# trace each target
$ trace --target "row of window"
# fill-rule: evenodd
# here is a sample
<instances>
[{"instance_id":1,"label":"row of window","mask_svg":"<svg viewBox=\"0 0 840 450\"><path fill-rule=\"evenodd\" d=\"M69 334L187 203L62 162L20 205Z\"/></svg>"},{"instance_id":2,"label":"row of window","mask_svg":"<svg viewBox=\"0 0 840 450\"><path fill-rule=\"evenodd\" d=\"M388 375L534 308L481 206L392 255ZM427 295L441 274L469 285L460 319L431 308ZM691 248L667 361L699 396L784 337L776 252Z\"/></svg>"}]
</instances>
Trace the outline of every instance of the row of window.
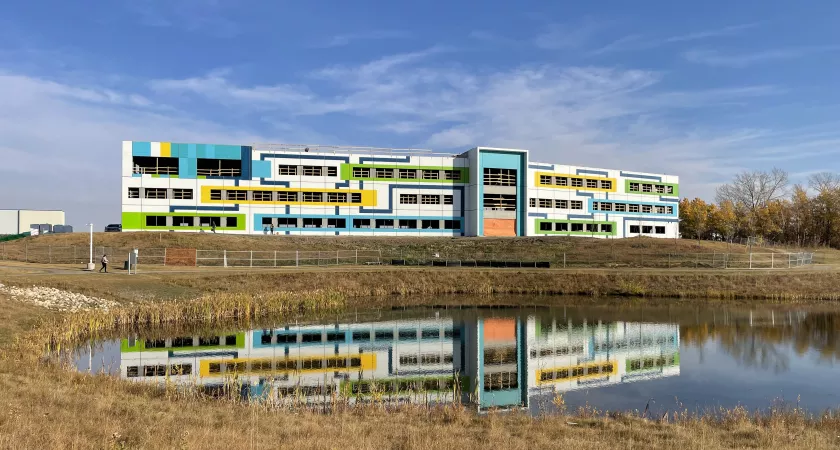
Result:
<instances>
[{"instance_id":1,"label":"row of window","mask_svg":"<svg viewBox=\"0 0 840 450\"><path fill-rule=\"evenodd\" d=\"M303 176L319 176L338 177L338 168L335 166L312 166L304 165L306 166L288 165L278 165L278 174L284 176L296 176L299 174Z\"/></svg>"},{"instance_id":2,"label":"row of window","mask_svg":"<svg viewBox=\"0 0 840 450\"><path fill-rule=\"evenodd\" d=\"M208 364L208 372L212 374L229 373L237 373L271 371L280 370L284 371L305 370L328 368L342 369L347 368L361 368L362 364L360 357L352 357L337 356L337 357L293 359L256 359L248 361L234 361L212 362Z\"/></svg>"},{"instance_id":3,"label":"row of window","mask_svg":"<svg viewBox=\"0 0 840 450\"><path fill-rule=\"evenodd\" d=\"M538 353L536 349L530 349L530 357L535 359L539 353L539 357L560 356L565 356L571 354L583 354L583 345L576 345L574 346L563 346L557 347L541 348Z\"/></svg>"},{"instance_id":4,"label":"row of window","mask_svg":"<svg viewBox=\"0 0 840 450\"><path fill-rule=\"evenodd\" d=\"M675 340L674 336L665 337L661 336L656 338L632 339L615 341L606 343L596 343L594 346L594 351L598 352L610 350L618 350L632 348L648 347L656 345L662 345L667 343L674 344Z\"/></svg>"},{"instance_id":5,"label":"row of window","mask_svg":"<svg viewBox=\"0 0 840 450\"><path fill-rule=\"evenodd\" d=\"M664 194L674 194L674 185L659 184L649 183L629 182L629 192L655 193Z\"/></svg>"},{"instance_id":6,"label":"row of window","mask_svg":"<svg viewBox=\"0 0 840 450\"><path fill-rule=\"evenodd\" d=\"M308 203L337 203L362 204L362 194L358 192L345 193L347 192L287 191L243 190L242 189L234 190L212 189L210 192L210 201L217 201L225 200L230 201L277 202L286 203L295 203L299 202Z\"/></svg>"},{"instance_id":7,"label":"row of window","mask_svg":"<svg viewBox=\"0 0 840 450\"><path fill-rule=\"evenodd\" d=\"M161 188L150 188L128 187L128 198L164 199L168 199L189 200L193 199L193 189L179 189L175 188L171 189Z\"/></svg>"},{"instance_id":8,"label":"row of window","mask_svg":"<svg viewBox=\"0 0 840 450\"><path fill-rule=\"evenodd\" d=\"M597 363L592 364L554 370L542 370L540 373L540 381L552 381L557 380L562 381L592 375L607 375L612 373L614 369L613 363Z\"/></svg>"},{"instance_id":9,"label":"row of window","mask_svg":"<svg viewBox=\"0 0 840 450\"><path fill-rule=\"evenodd\" d=\"M571 232L589 232L594 233L598 232L605 233L613 233L613 225L609 223L595 223L565 222L543 221L539 223L539 231L546 231Z\"/></svg>"},{"instance_id":10,"label":"row of window","mask_svg":"<svg viewBox=\"0 0 840 450\"><path fill-rule=\"evenodd\" d=\"M517 351L516 347L498 347L494 348L485 348L484 353L484 366L497 365L502 365L516 363L517 359Z\"/></svg>"},{"instance_id":11,"label":"row of window","mask_svg":"<svg viewBox=\"0 0 840 450\"><path fill-rule=\"evenodd\" d=\"M431 169L395 168L380 168L358 167L352 167L352 178L373 178L396 179L412 179L435 180L441 179L455 181L461 181L463 171L446 169L445 170Z\"/></svg>"},{"instance_id":12,"label":"row of window","mask_svg":"<svg viewBox=\"0 0 840 450\"><path fill-rule=\"evenodd\" d=\"M238 226L238 217L214 217L203 216L199 217L191 216L164 216L146 215L146 227L165 227L169 226L178 227L182 226L191 227L197 226L204 227L213 227L211 226L233 228Z\"/></svg>"},{"instance_id":13,"label":"row of window","mask_svg":"<svg viewBox=\"0 0 840 450\"><path fill-rule=\"evenodd\" d=\"M180 170L180 162L179 158L169 157L153 157L133 156L132 161L132 173L139 174L178 175ZM196 175L208 177L239 177L241 174L241 160L198 158L196 160Z\"/></svg>"},{"instance_id":14,"label":"row of window","mask_svg":"<svg viewBox=\"0 0 840 450\"><path fill-rule=\"evenodd\" d=\"M346 342L347 332L339 331L337 332L328 332L323 335L318 332L294 334L283 334L264 332L261 337L261 343L264 345L269 345L274 343L281 344L291 343ZM395 338L395 330L376 330L372 332L369 330L352 331L352 342L371 341L371 336L373 336L375 341L393 341ZM407 329L403 330L399 330L396 334L400 340L416 340L418 336L418 331L415 329ZM439 339L441 334L439 329L423 329L420 332L421 339ZM460 337L460 330L454 329L444 329L444 338L455 338Z\"/></svg>"},{"instance_id":15,"label":"row of window","mask_svg":"<svg viewBox=\"0 0 840 450\"><path fill-rule=\"evenodd\" d=\"M666 226L649 226L631 225L629 231L632 234L666 234Z\"/></svg>"},{"instance_id":16,"label":"row of window","mask_svg":"<svg viewBox=\"0 0 840 450\"><path fill-rule=\"evenodd\" d=\"M429 219L418 220L414 219L352 219L352 228L363 229L375 228L380 229L433 229L460 230L460 219L449 220ZM284 228L347 228L347 218L309 218L283 217L277 218L263 217L261 226L265 227Z\"/></svg>"},{"instance_id":17,"label":"row of window","mask_svg":"<svg viewBox=\"0 0 840 450\"><path fill-rule=\"evenodd\" d=\"M583 210L583 201L575 200L559 200L539 198L529 198L529 206L532 208L553 208L562 209Z\"/></svg>"},{"instance_id":18,"label":"row of window","mask_svg":"<svg viewBox=\"0 0 840 450\"><path fill-rule=\"evenodd\" d=\"M628 360L630 371L645 369L659 368L663 367L676 365L676 355L669 355L671 356L666 356L643 358Z\"/></svg>"},{"instance_id":19,"label":"row of window","mask_svg":"<svg viewBox=\"0 0 840 450\"><path fill-rule=\"evenodd\" d=\"M641 204L630 204L614 202L592 202L592 210L594 211L613 212L645 213L666 214L674 215L674 207L672 206Z\"/></svg>"},{"instance_id":20,"label":"row of window","mask_svg":"<svg viewBox=\"0 0 840 450\"><path fill-rule=\"evenodd\" d=\"M413 204L436 205L441 204L448 205L452 205L454 199L453 195L415 194L400 194L399 199L399 204Z\"/></svg>"},{"instance_id":21,"label":"row of window","mask_svg":"<svg viewBox=\"0 0 840 450\"><path fill-rule=\"evenodd\" d=\"M127 366L127 378L135 378L140 376L141 370L144 377L175 375L190 375L192 372L192 364L185 364L163 365L162 364L156 365L132 366Z\"/></svg>"},{"instance_id":22,"label":"row of window","mask_svg":"<svg viewBox=\"0 0 840 450\"><path fill-rule=\"evenodd\" d=\"M368 394L372 392L376 392L380 394L393 394L416 391L452 391L455 386L455 377L447 377L447 378L417 379L375 381L373 380L364 380L351 383L350 394Z\"/></svg>"},{"instance_id":23,"label":"row of window","mask_svg":"<svg viewBox=\"0 0 840 450\"><path fill-rule=\"evenodd\" d=\"M453 354L447 354L443 355L435 353L425 353L418 355L401 355L399 358L399 362L401 366L433 365L441 364L451 364L453 361Z\"/></svg>"},{"instance_id":24,"label":"row of window","mask_svg":"<svg viewBox=\"0 0 840 450\"><path fill-rule=\"evenodd\" d=\"M190 336L173 338L167 342L167 339L148 340L144 341L144 349L151 349L175 348L186 347L207 347L224 345L231 346L236 345L236 335L230 335L223 337L216 336L210 337L203 337L195 338ZM134 344L133 338L128 340L128 345L133 348Z\"/></svg>"},{"instance_id":25,"label":"row of window","mask_svg":"<svg viewBox=\"0 0 840 450\"><path fill-rule=\"evenodd\" d=\"M613 180L594 178L574 177L562 176L540 175L539 178L539 184L545 186L559 186L581 188L592 189L613 190Z\"/></svg>"},{"instance_id":26,"label":"row of window","mask_svg":"<svg viewBox=\"0 0 840 450\"><path fill-rule=\"evenodd\" d=\"M484 377L484 391L494 391L515 389L518 388L518 373L514 371L515 372L500 372L485 374Z\"/></svg>"}]
</instances>

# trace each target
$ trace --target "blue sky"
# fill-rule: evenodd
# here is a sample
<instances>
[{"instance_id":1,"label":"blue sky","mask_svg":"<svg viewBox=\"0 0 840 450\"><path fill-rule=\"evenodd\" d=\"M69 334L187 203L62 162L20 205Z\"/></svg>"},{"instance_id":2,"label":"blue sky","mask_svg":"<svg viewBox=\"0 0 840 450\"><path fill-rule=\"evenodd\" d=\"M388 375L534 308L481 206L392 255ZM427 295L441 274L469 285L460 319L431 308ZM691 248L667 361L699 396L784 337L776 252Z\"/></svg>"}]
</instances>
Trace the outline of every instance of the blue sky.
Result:
<instances>
[{"instance_id":1,"label":"blue sky","mask_svg":"<svg viewBox=\"0 0 840 450\"><path fill-rule=\"evenodd\" d=\"M120 140L149 140L247 144L257 142L308 143L422 148L458 152L477 145L530 149L533 160L678 174L684 196L713 198L715 187L742 169L784 167L797 182L814 172L840 169L840 93L835 85L840 62L840 2L712 1L688 3L665 1L514 2L266 1L183 0L33 1L5 4L0 19L0 203L0 208L54 208L66 210L71 224L116 222L120 212L119 177Z\"/></svg>"}]
</instances>

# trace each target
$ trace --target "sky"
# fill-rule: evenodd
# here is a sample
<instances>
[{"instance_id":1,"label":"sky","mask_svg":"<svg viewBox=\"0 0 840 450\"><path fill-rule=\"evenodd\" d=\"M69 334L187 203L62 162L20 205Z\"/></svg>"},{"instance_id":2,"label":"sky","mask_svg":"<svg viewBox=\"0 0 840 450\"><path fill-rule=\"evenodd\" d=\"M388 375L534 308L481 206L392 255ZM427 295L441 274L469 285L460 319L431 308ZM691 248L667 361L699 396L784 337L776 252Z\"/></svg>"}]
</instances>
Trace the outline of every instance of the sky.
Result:
<instances>
[{"instance_id":1,"label":"sky","mask_svg":"<svg viewBox=\"0 0 840 450\"><path fill-rule=\"evenodd\" d=\"M4 4L0 16L0 208L64 209L70 225L119 223L121 140L246 144L272 142L430 149L441 152L461 152L477 145L528 149L536 161L680 175L681 195L713 200L715 188L741 170L784 168L795 182L804 182L811 173L840 170L840 92L835 86L840 67L840 3L832 1L623 1L394 1L117 0L34 0Z\"/></svg>"}]
</instances>

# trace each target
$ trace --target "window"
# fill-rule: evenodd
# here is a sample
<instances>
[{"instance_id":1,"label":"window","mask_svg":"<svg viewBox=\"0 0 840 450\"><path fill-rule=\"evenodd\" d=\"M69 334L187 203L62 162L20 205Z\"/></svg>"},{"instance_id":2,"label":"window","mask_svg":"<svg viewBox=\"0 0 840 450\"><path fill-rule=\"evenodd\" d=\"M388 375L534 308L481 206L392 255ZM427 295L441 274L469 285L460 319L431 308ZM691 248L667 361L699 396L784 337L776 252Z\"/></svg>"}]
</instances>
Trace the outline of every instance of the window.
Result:
<instances>
[{"instance_id":1,"label":"window","mask_svg":"<svg viewBox=\"0 0 840 450\"><path fill-rule=\"evenodd\" d=\"M309 203L322 202L323 200L323 196L321 192L302 192L303 202L311 202Z\"/></svg>"},{"instance_id":2,"label":"window","mask_svg":"<svg viewBox=\"0 0 840 450\"><path fill-rule=\"evenodd\" d=\"M627 205L623 203L615 203L614 206L615 211L618 212L626 212L627 208Z\"/></svg>"},{"instance_id":3,"label":"window","mask_svg":"<svg viewBox=\"0 0 840 450\"><path fill-rule=\"evenodd\" d=\"M444 195L443 198L443 204L446 205L453 205L454 201L454 196L452 195Z\"/></svg>"},{"instance_id":4,"label":"window","mask_svg":"<svg viewBox=\"0 0 840 450\"><path fill-rule=\"evenodd\" d=\"M176 199L189 200L193 199L193 189L173 189L173 199Z\"/></svg>"},{"instance_id":5,"label":"window","mask_svg":"<svg viewBox=\"0 0 840 450\"><path fill-rule=\"evenodd\" d=\"M360 204L362 201L362 197L361 193L351 193L350 200L351 203L356 204Z\"/></svg>"},{"instance_id":6,"label":"window","mask_svg":"<svg viewBox=\"0 0 840 450\"><path fill-rule=\"evenodd\" d=\"M586 231L589 232L597 232L598 230L598 226L597 224L589 223L587 224L586 225Z\"/></svg>"},{"instance_id":7,"label":"window","mask_svg":"<svg viewBox=\"0 0 840 450\"><path fill-rule=\"evenodd\" d=\"M389 229L394 228L394 220L392 219L376 219L375 224L376 224L376 228L387 228Z\"/></svg>"},{"instance_id":8,"label":"window","mask_svg":"<svg viewBox=\"0 0 840 450\"><path fill-rule=\"evenodd\" d=\"M163 157L149 157L133 156L133 174L179 174L179 158Z\"/></svg>"},{"instance_id":9,"label":"window","mask_svg":"<svg viewBox=\"0 0 840 450\"><path fill-rule=\"evenodd\" d=\"M282 217L277 219L277 227L292 228L298 227L297 226L297 218L287 217Z\"/></svg>"},{"instance_id":10,"label":"window","mask_svg":"<svg viewBox=\"0 0 840 450\"><path fill-rule=\"evenodd\" d=\"M669 185L667 186L666 187L666 193L669 194L673 194L674 192L674 187Z\"/></svg>"},{"instance_id":11,"label":"window","mask_svg":"<svg viewBox=\"0 0 840 450\"><path fill-rule=\"evenodd\" d=\"M210 191L210 199L213 200L222 200L222 190L214 189Z\"/></svg>"},{"instance_id":12,"label":"window","mask_svg":"<svg viewBox=\"0 0 840 450\"><path fill-rule=\"evenodd\" d=\"M559 186L568 186L568 178L566 177L555 177L555 184Z\"/></svg>"},{"instance_id":13,"label":"window","mask_svg":"<svg viewBox=\"0 0 840 450\"><path fill-rule=\"evenodd\" d=\"M402 340L412 339L417 339L417 330L399 330L398 335L399 339Z\"/></svg>"},{"instance_id":14,"label":"window","mask_svg":"<svg viewBox=\"0 0 840 450\"><path fill-rule=\"evenodd\" d=\"M376 178L394 178L394 169L388 168L376 168L375 170Z\"/></svg>"},{"instance_id":15,"label":"window","mask_svg":"<svg viewBox=\"0 0 840 450\"><path fill-rule=\"evenodd\" d=\"M166 216L146 216L146 226L156 226L163 227L167 225L166 222Z\"/></svg>"},{"instance_id":16,"label":"window","mask_svg":"<svg viewBox=\"0 0 840 450\"><path fill-rule=\"evenodd\" d=\"M400 204L418 204L418 196L415 194L400 194Z\"/></svg>"},{"instance_id":17,"label":"window","mask_svg":"<svg viewBox=\"0 0 840 450\"><path fill-rule=\"evenodd\" d=\"M229 228L234 228L238 226L238 222L237 217L225 217L226 221L225 226Z\"/></svg>"},{"instance_id":18,"label":"window","mask_svg":"<svg viewBox=\"0 0 840 450\"><path fill-rule=\"evenodd\" d=\"M173 216L173 226L187 226L191 227L194 226L194 217L188 216Z\"/></svg>"},{"instance_id":19,"label":"window","mask_svg":"<svg viewBox=\"0 0 840 450\"><path fill-rule=\"evenodd\" d=\"M221 223L221 217L215 216L202 216L198 218L199 220L199 225L203 227L210 227L213 225L219 226Z\"/></svg>"},{"instance_id":20,"label":"window","mask_svg":"<svg viewBox=\"0 0 840 450\"><path fill-rule=\"evenodd\" d=\"M159 188L144 188L144 197L147 199L167 199L167 189Z\"/></svg>"},{"instance_id":21,"label":"window","mask_svg":"<svg viewBox=\"0 0 840 450\"><path fill-rule=\"evenodd\" d=\"M555 208L562 209L568 209L569 203L568 205L568 200L555 200Z\"/></svg>"},{"instance_id":22,"label":"window","mask_svg":"<svg viewBox=\"0 0 840 450\"><path fill-rule=\"evenodd\" d=\"M571 202L570 200L570 205L572 210L582 210L583 208L583 202L581 201L572 200Z\"/></svg>"},{"instance_id":23,"label":"window","mask_svg":"<svg viewBox=\"0 0 840 450\"><path fill-rule=\"evenodd\" d=\"M642 205L641 208L641 212L644 213L651 213L652 211L652 206L650 205Z\"/></svg>"},{"instance_id":24,"label":"window","mask_svg":"<svg viewBox=\"0 0 840 450\"><path fill-rule=\"evenodd\" d=\"M540 222L540 231L552 231L552 223L550 222Z\"/></svg>"},{"instance_id":25,"label":"window","mask_svg":"<svg viewBox=\"0 0 840 450\"><path fill-rule=\"evenodd\" d=\"M510 211L516 211L516 195L494 194L484 194L484 208L488 209Z\"/></svg>"},{"instance_id":26,"label":"window","mask_svg":"<svg viewBox=\"0 0 840 450\"><path fill-rule=\"evenodd\" d=\"M598 211L600 207L600 203L598 202L593 202L592 205L592 210L594 211Z\"/></svg>"},{"instance_id":27,"label":"window","mask_svg":"<svg viewBox=\"0 0 840 450\"><path fill-rule=\"evenodd\" d=\"M653 186L650 184L642 184L642 192L650 193L652 190Z\"/></svg>"},{"instance_id":28,"label":"window","mask_svg":"<svg viewBox=\"0 0 840 450\"><path fill-rule=\"evenodd\" d=\"M279 191L276 193L278 202L298 202L298 192L290 191Z\"/></svg>"},{"instance_id":29,"label":"window","mask_svg":"<svg viewBox=\"0 0 840 450\"><path fill-rule=\"evenodd\" d=\"M263 217L261 223L261 225L266 226L272 226L273 224L273 219L269 217Z\"/></svg>"},{"instance_id":30,"label":"window","mask_svg":"<svg viewBox=\"0 0 840 450\"><path fill-rule=\"evenodd\" d=\"M666 209L667 214L669 214L673 215L674 213L673 206L667 206Z\"/></svg>"},{"instance_id":31,"label":"window","mask_svg":"<svg viewBox=\"0 0 840 450\"><path fill-rule=\"evenodd\" d=\"M665 192L665 186L663 185L655 185L656 192L664 194Z\"/></svg>"},{"instance_id":32,"label":"window","mask_svg":"<svg viewBox=\"0 0 840 450\"><path fill-rule=\"evenodd\" d=\"M139 367L137 366L128 366L127 369L127 377L131 378L140 376L139 375Z\"/></svg>"},{"instance_id":33,"label":"window","mask_svg":"<svg viewBox=\"0 0 840 450\"><path fill-rule=\"evenodd\" d=\"M424 229L440 229L440 221L438 220L422 220L421 223L421 228Z\"/></svg>"},{"instance_id":34,"label":"window","mask_svg":"<svg viewBox=\"0 0 840 450\"><path fill-rule=\"evenodd\" d=\"M516 186L517 172L515 169L507 169L485 168L484 171L484 185L505 186Z\"/></svg>"},{"instance_id":35,"label":"window","mask_svg":"<svg viewBox=\"0 0 840 450\"><path fill-rule=\"evenodd\" d=\"M399 358L399 362L401 366L413 366L418 365L418 359L417 355L401 355Z\"/></svg>"},{"instance_id":36,"label":"window","mask_svg":"<svg viewBox=\"0 0 840 450\"><path fill-rule=\"evenodd\" d=\"M441 359L440 355L436 354L425 354L421 355L421 364L425 365L440 364Z\"/></svg>"},{"instance_id":37,"label":"window","mask_svg":"<svg viewBox=\"0 0 840 450\"><path fill-rule=\"evenodd\" d=\"M246 201L247 191L241 190L226 190L226 200Z\"/></svg>"},{"instance_id":38,"label":"window","mask_svg":"<svg viewBox=\"0 0 840 450\"><path fill-rule=\"evenodd\" d=\"M553 177L548 175L540 175L539 180L540 185L552 185L553 183Z\"/></svg>"},{"instance_id":39,"label":"window","mask_svg":"<svg viewBox=\"0 0 840 450\"><path fill-rule=\"evenodd\" d=\"M460 220L445 220L444 223L444 229L451 230L459 230L460 228Z\"/></svg>"},{"instance_id":40,"label":"window","mask_svg":"<svg viewBox=\"0 0 840 450\"><path fill-rule=\"evenodd\" d=\"M610 190L612 189L612 181L608 180L601 180L600 183L600 187L601 189Z\"/></svg>"},{"instance_id":41,"label":"window","mask_svg":"<svg viewBox=\"0 0 840 450\"><path fill-rule=\"evenodd\" d=\"M417 220L410 220L403 219L399 220L399 228L402 229L416 229L417 227Z\"/></svg>"},{"instance_id":42,"label":"window","mask_svg":"<svg viewBox=\"0 0 840 450\"><path fill-rule=\"evenodd\" d=\"M656 206L655 209L656 213L659 214L665 214L666 210L665 206Z\"/></svg>"},{"instance_id":43,"label":"window","mask_svg":"<svg viewBox=\"0 0 840 450\"><path fill-rule=\"evenodd\" d=\"M422 178L426 180L437 179L441 178L440 177L440 171L436 170L422 170Z\"/></svg>"},{"instance_id":44,"label":"window","mask_svg":"<svg viewBox=\"0 0 840 450\"><path fill-rule=\"evenodd\" d=\"M433 205L440 204L440 196L438 195L434 195L424 194L422 195L421 196L421 204L428 205Z\"/></svg>"},{"instance_id":45,"label":"window","mask_svg":"<svg viewBox=\"0 0 840 450\"><path fill-rule=\"evenodd\" d=\"M303 166L303 176L322 176L323 170L324 169L320 166Z\"/></svg>"},{"instance_id":46,"label":"window","mask_svg":"<svg viewBox=\"0 0 840 450\"><path fill-rule=\"evenodd\" d=\"M642 226L642 233L644 234L648 234L652 233L653 227L651 226Z\"/></svg>"},{"instance_id":47,"label":"window","mask_svg":"<svg viewBox=\"0 0 840 450\"><path fill-rule=\"evenodd\" d=\"M423 329L421 333L421 338L426 339L438 339L440 336L440 330L436 329Z\"/></svg>"},{"instance_id":48,"label":"window","mask_svg":"<svg viewBox=\"0 0 840 450\"><path fill-rule=\"evenodd\" d=\"M639 211L639 205L635 204L629 204L628 207L628 212L634 213L638 213Z\"/></svg>"},{"instance_id":49,"label":"window","mask_svg":"<svg viewBox=\"0 0 840 450\"><path fill-rule=\"evenodd\" d=\"M632 192L639 192L640 188L640 184L638 183L632 183L632 181L629 185L629 191Z\"/></svg>"},{"instance_id":50,"label":"window","mask_svg":"<svg viewBox=\"0 0 840 450\"><path fill-rule=\"evenodd\" d=\"M342 218L328 218L327 221L327 228L346 228L346 219Z\"/></svg>"},{"instance_id":51,"label":"window","mask_svg":"<svg viewBox=\"0 0 840 450\"><path fill-rule=\"evenodd\" d=\"M586 179L586 187L589 188L597 188L598 186L598 180L592 179Z\"/></svg>"},{"instance_id":52,"label":"window","mask_svg":"<svg viewBox=\"0 0 840 450\"><path fill-rule=\"evenodd\" d=\"M449 180L456 181L460 181L461 179L461 171L459 170L444 170L444 179Z\"/></svg>"},{"instance_id":53,"label":"window","mask_svg":"<svg viewBox=\"0 0 840 450\"><path fill-rule=\"evenodd\" d=\"M601 211L605 211L607 212L612 211L613 207L613 204L608 202L601 202Z\"/></svg>"},{"instance_id":54,"label":"window","mask_svg":"<svg viewBox=\"0 0 840 450\"><path fill-rule=\"evenodd\" d=\"M321 228L323 225L323 219L321 218L304 218L303 221L303 227L306 228Z\"/></svg>"},{"instance_id":55,"label":"window","mask_svg":"<svg viewBox=\"0 0 840 450\"><path fill-rule=\"evenodd\" d=\"M252 191L252 201L263 201L268 202L273 201L273 191Z\"/></svg>"},{"instance_id":56,"label":"window","mask_svg":"<svg viewBox=\"0 0 840 450\"><path fill-rule=\"evenodd\" d=\"M572 223L571 226L571 231L574 232L580 232L584 230L584 224L580 223Z\"/></svg>"},{"instance_id":57,"label":"window","mask_svg":"<svg viewBox=\"0 0 840 450\"><path fill-rule=\"evenodd\" d=\"M555 223L555 231L562 231L566 232L569 231L569 224L565 222L557 222L559 223Z\"/></svg>"},{"instance_id":58,"label":"window","mask_svg":"<svg viewBox=\"0 0 840 450\"><path fill-rule=\"evenodd\" d=\"M530 198L529 201L529 207L532 208L536 208L537 200L536 198Z\"/></svg>"},{"instance_id":59,"label":"window","mask_svg":"<svg viewBox=\"0 0 840 450\"><path fill-rule=\"evenodd\" d=\"M399 169L398 172L398 177L401 179L416 179L417 177L417 171L414 169Z\"/></svg>"},{"instance_id":60,"label":"window","mask_svg":"<svg viewBox=\"0 0 840 450\"><path fill-rule=\"evenodd\" d=\"M582 187L583 185L583 179L579 178L571 178L571 186L574 187Z\"/></svg>"},{"instance_id":61,"label":"window","mask_svg":"<svg viewBox=\"0 0 840 450\"><path fill-rule=\"evenodd\" d=\"M370 170L369 168L359 167L354 167L353 169L352 176L355 178L370 178Z\"/></svg>"},{"instance_id":62,"label":"window","mask_svg":"<svg viewBox=\"0 0 840 450\"><path fill-rule=\"evenodd\" d=\"M551 208L553 203L553 199L538 199L538 204L540 208Z\"/></svg>"},{"instance_id":63,"label":"window","mask_svg":"<svg viewBox=\"0 0 840 450\"><path fill-rule=\"evenodd\" d=\"M634 233L636 234L640 233L640 226L638 225L631 225L630 228L630 233Z\"/></svg>"},{"instance_id":64,"label":"window","mask_svg":"<svg viewBox=\"0 0 840 450\"><path fill-rule=\"evenodd\" d=\"M370 223L370 219L353 219L353 228L370 228L371 224Z\"/></svg>"},{"instance_id":65,"label":"window","mask_svg":"<svg viewBox=\"0 0 840 450\"><path fill-rule=\"evenodd\" d=\"M198 158L196 161L196 175L208 177L237 177L241 175L241 171L242 161L238 159L234 160L222 159L218 159Z\"/></svg>"},{"instance_id":66,"label":"window","mask_svg":"<svg viewBox=\"0 0 840 450\"><path fill-rule=\"evenodd\" d=\"M328 166L327 169L327 176L330 177L334 177L338 176L337 171L337 167L333 166Z\"/></svg>"},{"instance_id":67,"label":"window","mask_svg":"<svg viewBox=\"0 0 840 450\"><path fill-rule=\"evenodd\" d=\"M327 203L347 203L347 193L337 192L327 192Z\"/></svg>"},{"instance_id":68,"label":"window","mask_svg":"<svg viewBox=\"0 0 840 450\"><path fill-rule=\"evenodd\" d=\"M658 234L665 234L665 226L656 226L655 229L655 233Z\"/></svg>"},{"instance_id":69,"label":"window","mask_svg":"<svg viewBox=\"0 0 840 450\"><path fill-rule=\"evenodd\" d=\"M600 227L600 231L606 233L612 233L612 224L601 224Z\"/></svg>"},{"instance_id":70,"label":"window","mask_svg":"<svg viewBox=\"0 0 840 450\"><path fill-rule=\"evenodd\" d=\"M139 198L140 196L140 192L139 194L140 189L138 188L128 188L128 198Z\"/></svg>"},{"instance_id":71,"label":"window","mask_svg":"<svg viewBox=\"0 0 840 450\"><path fill-rule=\"evenodd\" d=\"M297 175L297 166L291 165L279 165L278 168L278 174L281 175L289 176L293 176Z\"/></svg>"}]
</instances>

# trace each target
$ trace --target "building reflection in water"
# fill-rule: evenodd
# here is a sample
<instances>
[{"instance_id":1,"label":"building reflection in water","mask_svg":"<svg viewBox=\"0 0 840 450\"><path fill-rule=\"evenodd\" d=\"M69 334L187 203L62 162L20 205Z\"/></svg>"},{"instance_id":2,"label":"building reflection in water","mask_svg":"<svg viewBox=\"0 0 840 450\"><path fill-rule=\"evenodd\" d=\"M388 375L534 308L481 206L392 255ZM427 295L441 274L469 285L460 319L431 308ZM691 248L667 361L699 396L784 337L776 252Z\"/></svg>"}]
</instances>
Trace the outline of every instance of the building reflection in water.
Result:
<instances>
[{"instance_id":1,"label":"building reflection in water","mask_svg":"<svg viewBox=\"0 0 840 450\"><path fill-rule=\"evenodd\" d=\"M211 336L187 336L153 340L131 338L121 340L121 376L132 381L194 383L211 390L231 385L232 379L245 397L275 399L290 396L313 405L341 398L350 403L364 401L447 403L456 400L477 405L479 409L527 407L536 395L679 375L679 325L629 322L587 323L546 316L513 315L505 317L435 317L284 327Z\"/></svg>"}]
</instances>

